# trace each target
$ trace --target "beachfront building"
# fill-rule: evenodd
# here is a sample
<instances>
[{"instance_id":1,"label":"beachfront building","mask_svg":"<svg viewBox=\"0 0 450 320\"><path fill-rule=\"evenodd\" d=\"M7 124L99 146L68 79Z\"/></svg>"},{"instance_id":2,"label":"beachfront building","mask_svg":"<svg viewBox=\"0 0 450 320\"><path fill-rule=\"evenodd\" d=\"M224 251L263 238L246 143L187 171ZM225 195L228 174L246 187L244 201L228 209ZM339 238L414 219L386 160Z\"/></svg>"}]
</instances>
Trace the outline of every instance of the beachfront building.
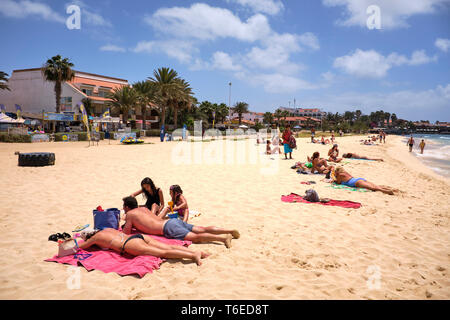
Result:
<instances>
[{"instance_id":1,"label":"beachfront building","mask_svg":"<svg viewBox=\"0 0 450 320\"><path fill-rule=\"evenodd\" d=\"M326 112L322 111L321 109L315 108L308 109L304 108L292 108L280 107L279 109L283 111L288 111L292 116L297 117L304 117L315 118L320 120L326 116Z\"/></svg>"},{"instance_id":2,"label":"beachfront building","mask_svg":"<svg viewBox=\"0 0 450 320\"><path fill-rule=\"evenodd\" d=\"M309 117L289 117L283 118L285 117L280 117L279 119L275 118L276 121L280 123L284 123L288 124L293 128L298 126L302 128L316 127L316 126L320 125L321 121L321 120L315 118Z\"/></svg>"},{"instance_id":3,"label":"beachfront building","mask_svg":"<svg viewBox=\"0 0 450 320\"><path fill-rule=\"evenodd\" d=\"M263 123L264 115L264 113L253 112L249 112L247 113L243 113L242 116L242 121L244 121L248 123L254 123L252 124L259 123ZM233 113L231 117L233 121L234 120L239 118L239 117L238 113Z\"/></svg>"},{"instance_id":4,"label":"beachfront building","mask_svg":"<svg viewBox=\"0 0 450 320\"><path fill-rule=\"evenodd\" d=\"M7 84L12 91L4 90L0 90L0 104L5 105L6 111L13 112L17 111L15 105L20 105L24 116L42 118L42 112L56 112L56 107L54 87L54 83L45 81L40 68L28 69L14 70ZM79 71L75 71L75 76L71 82L63 82L61 96L61 112L79 114L79 109L76 105L86 98L90 98L92 107L91 113L95 116L100 116L109 108L107 95L116 88L129 85L127 80L84 72Z\"/></svg>"}]
</instances>

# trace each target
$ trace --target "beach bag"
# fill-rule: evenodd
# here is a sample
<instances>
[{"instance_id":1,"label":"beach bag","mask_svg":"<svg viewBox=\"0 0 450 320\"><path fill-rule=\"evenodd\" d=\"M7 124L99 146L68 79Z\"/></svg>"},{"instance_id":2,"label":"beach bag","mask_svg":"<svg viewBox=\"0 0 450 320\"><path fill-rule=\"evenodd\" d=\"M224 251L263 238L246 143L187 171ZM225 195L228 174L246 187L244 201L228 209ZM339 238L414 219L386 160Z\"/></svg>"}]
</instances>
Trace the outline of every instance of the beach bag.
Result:
<instances>
[{"instance_id":1,"label":"beach bag","mask_svg":"<svg viewBox=\"0 0 450 320\"><path fill-rule=\"evenodd\" d=\"M305 193L307 194L302 198L304 199L311 202L319 202L320 200L320 199L316 191L312 189L308 189Z\"/></svg>"},{"instance_id":2,"label":"beach bag","mask_svg":"<svg viewBox=\"0 0 450 320\"><path fill-rule=\"evenodd\" d=\"M70 239L59 244L58 247L58 257L63 257L74 254L78 251L78 247L75 241L76 240Z\"/></svg>"},{"instance_id":3,"label":"beach bag","mask_svg":"<svg viewBox=\"0 0 450 320\"><path fill-rule=\"evenodd\" d=\"M110 208L104 211L102 210L93 210L94 220L94 229L102 230L106 228L108 228L119 229L120 215L120 210L116 208Z\"/></svg>"},{"instance_id":4,"label":"beach bag","mask_svg":"<svg viewBox=\"0 0 450 320\"><path fill-rule=\"evenodd\" d=\"M296 147L296 140L294 136L292 134L291 137L289 139L289 147L292 149L296 149L297 145Z\"/></svg>"}]
</instances>

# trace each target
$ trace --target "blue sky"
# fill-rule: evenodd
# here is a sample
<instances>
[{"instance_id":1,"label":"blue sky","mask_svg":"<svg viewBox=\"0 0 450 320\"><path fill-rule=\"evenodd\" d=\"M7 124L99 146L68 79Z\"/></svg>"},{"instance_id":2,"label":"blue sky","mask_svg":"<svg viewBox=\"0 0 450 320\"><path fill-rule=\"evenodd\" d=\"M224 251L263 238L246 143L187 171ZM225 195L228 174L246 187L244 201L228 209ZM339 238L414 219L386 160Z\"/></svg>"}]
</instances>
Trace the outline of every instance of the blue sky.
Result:
<instances>
[{"instance_id":1,"label":"blue sky","mask_svg":"<svg viewBox=\"0 0 450 320\"><path fill-rule=\"evenodd\" d=\"M193 1L187 0L71 1L49 0L0 0L0 26L2 30L2 49L0 53L0 69L10 74L16 69L40 67L47 59L57 54L70 58L77 70L128 79L131 83L151 77L153 70L162 67L171 67L190 83L198 100L229 104L229 85L231 81L231 104L241 101L247 102L251 110L261 112L272 111L281 106L300 107L319 107L325 111L338 112L360 109L366 114L381 109L411 120L450 121L450 0L318 0L314 1L246 0ZM66 9L71 3L81 8L81 29L68 30Z\"/></svg>"}]
</instances>

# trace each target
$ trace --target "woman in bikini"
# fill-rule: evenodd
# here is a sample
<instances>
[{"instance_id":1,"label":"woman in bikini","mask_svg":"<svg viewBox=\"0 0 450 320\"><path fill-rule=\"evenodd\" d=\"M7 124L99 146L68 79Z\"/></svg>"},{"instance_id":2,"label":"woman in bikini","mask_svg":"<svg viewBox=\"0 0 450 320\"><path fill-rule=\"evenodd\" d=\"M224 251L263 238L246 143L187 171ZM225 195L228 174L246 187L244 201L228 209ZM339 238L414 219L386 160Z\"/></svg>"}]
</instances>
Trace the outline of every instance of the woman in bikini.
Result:
<instances>
[{"instance_id":1,"label":"woman in bikini","mask_svg":"<svg viewBox=\"0 0 450 320\"><path fill-rule=\"evenodd\" d=\"M316 170L317 171L322 174L322 173L326 174L330 172L332 167L333 166L329 166L326 160L327 159L320 158L320 153L315 151L311 159L308 156L308 161L311 160L312 166L311 171L313 174Z\"/></svg>"},{"instance_id":2,"label":"woman in bikini","mask_svg":"<svg viewBox=\"0 0 450 320\"><path fill-rule=\"evenodd\" d=\"M198 251L193 251L183 246L165 244L154 239L149 236L140 234L131 235L127 235L117 230L111 228L107 228L100 231L98 230L88 230L82 233L81 236L85 241L78 245L80 249L85 249L90 247L96 245L102 248L107 248L118 252L122 255L127 253L133 256L149 255L162 258L175 259L189 259L195 261L199 266L202 264L200 260L209 256L209 254Z\"/></svg>"},{"instance_id":3,"label":"woman in bikini","mask_svg":"<svg viewBox=\"0 0 450 320\"><path fill-rule=\"evenodd\" d=\"M329 158L328 161L334 162L338 163L338 162L342 161L342 158L338 158L339 152L338 145L336 144L334 144L332 148L329 150L328 154Z\"/></svg>"},{"instance_id":4,"label":"woman in bikini","mask_svg":"<svg viewBox=\"0 0 450 320\"><path fill-rule=\"evenodd\" d=\"M154 215L158 215L162 210L164 206L164 199L162 191L160 188L156 188L152 180L148 176L141 181L141 189L130 195L135 198L138 195L143 193L146 199L145 207L147 207Z\"/></svg>"},{"instance_id":5,"label":"woman in bikini","mask_svg":"<svg viewBox=\"0 0 450 320\"><path fill-rule=\"evenodd\" d=\"M343 153L343 158L360 159L370 160L377 161L385 161L381 158L371 158L364 156L359 155L354 153L345 153L344 155Z\"/></svg>"},{"instance_id":6,"label":"woman in bikini","mask_svg":"<svg viewBox=\"0 0 450 320\"><path fill-rule=\"evenodd\" d=\"M391 195L395 194L391 188L383 186L379 186L372 183L363 178L355 178L353 177L341 167L337 167L335 171L335 180L337 184L345 185L351 187L363 188L374 191L380 191L387 194Z\"/></svg>"}]
</instances>

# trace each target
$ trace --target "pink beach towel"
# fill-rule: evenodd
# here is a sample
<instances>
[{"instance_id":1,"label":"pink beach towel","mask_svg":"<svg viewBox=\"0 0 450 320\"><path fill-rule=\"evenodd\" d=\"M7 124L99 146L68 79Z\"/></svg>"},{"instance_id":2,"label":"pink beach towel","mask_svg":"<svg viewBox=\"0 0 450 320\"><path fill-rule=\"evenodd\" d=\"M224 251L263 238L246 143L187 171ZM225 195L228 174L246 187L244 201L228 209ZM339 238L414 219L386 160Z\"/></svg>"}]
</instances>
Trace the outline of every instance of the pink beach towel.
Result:
<instances>
[{"instance_id":1,"label":"pink beach towel","mask_svg":"<svg viewBox=\"0 0 450 320\"><path fill-rule=\"evenodd\" d=\"M284 202L295 203L293 202L308 203L315 203L327 206L337 206L345 208L352 208L357 209L361 207L361 203L349 201L333 200L328 201L330 202L311 202L306 200L301 196L297 194L293 193L289 194L291 195L285 196L281 196L281 200Z\"/></svg>"},{"instance_id":2,"label":"pink beach towel","mask_svg":"<svg viewBox=\"0 0 450 320\"><path fill-rule=\"evenodd\" d=\"M55 262L77 266L79 263L89 271L94 270L92 269L100 270L106 273L114 272L122 276L127 275L136 274L142 278L145 274L150 273L154 270L159 268L161 264L166 260L153 256L139 256L135 257L125 253L122 257L118 252L110 250L102 250L95 245L87 250L79 250L75 255L71 255L61 258L56 255L52 258L51 258L44 261ZM170 239L159 236L149 235L157 240L167 244L174 245L188 246L193 242Z\"/></svg>"}]
</instances>

